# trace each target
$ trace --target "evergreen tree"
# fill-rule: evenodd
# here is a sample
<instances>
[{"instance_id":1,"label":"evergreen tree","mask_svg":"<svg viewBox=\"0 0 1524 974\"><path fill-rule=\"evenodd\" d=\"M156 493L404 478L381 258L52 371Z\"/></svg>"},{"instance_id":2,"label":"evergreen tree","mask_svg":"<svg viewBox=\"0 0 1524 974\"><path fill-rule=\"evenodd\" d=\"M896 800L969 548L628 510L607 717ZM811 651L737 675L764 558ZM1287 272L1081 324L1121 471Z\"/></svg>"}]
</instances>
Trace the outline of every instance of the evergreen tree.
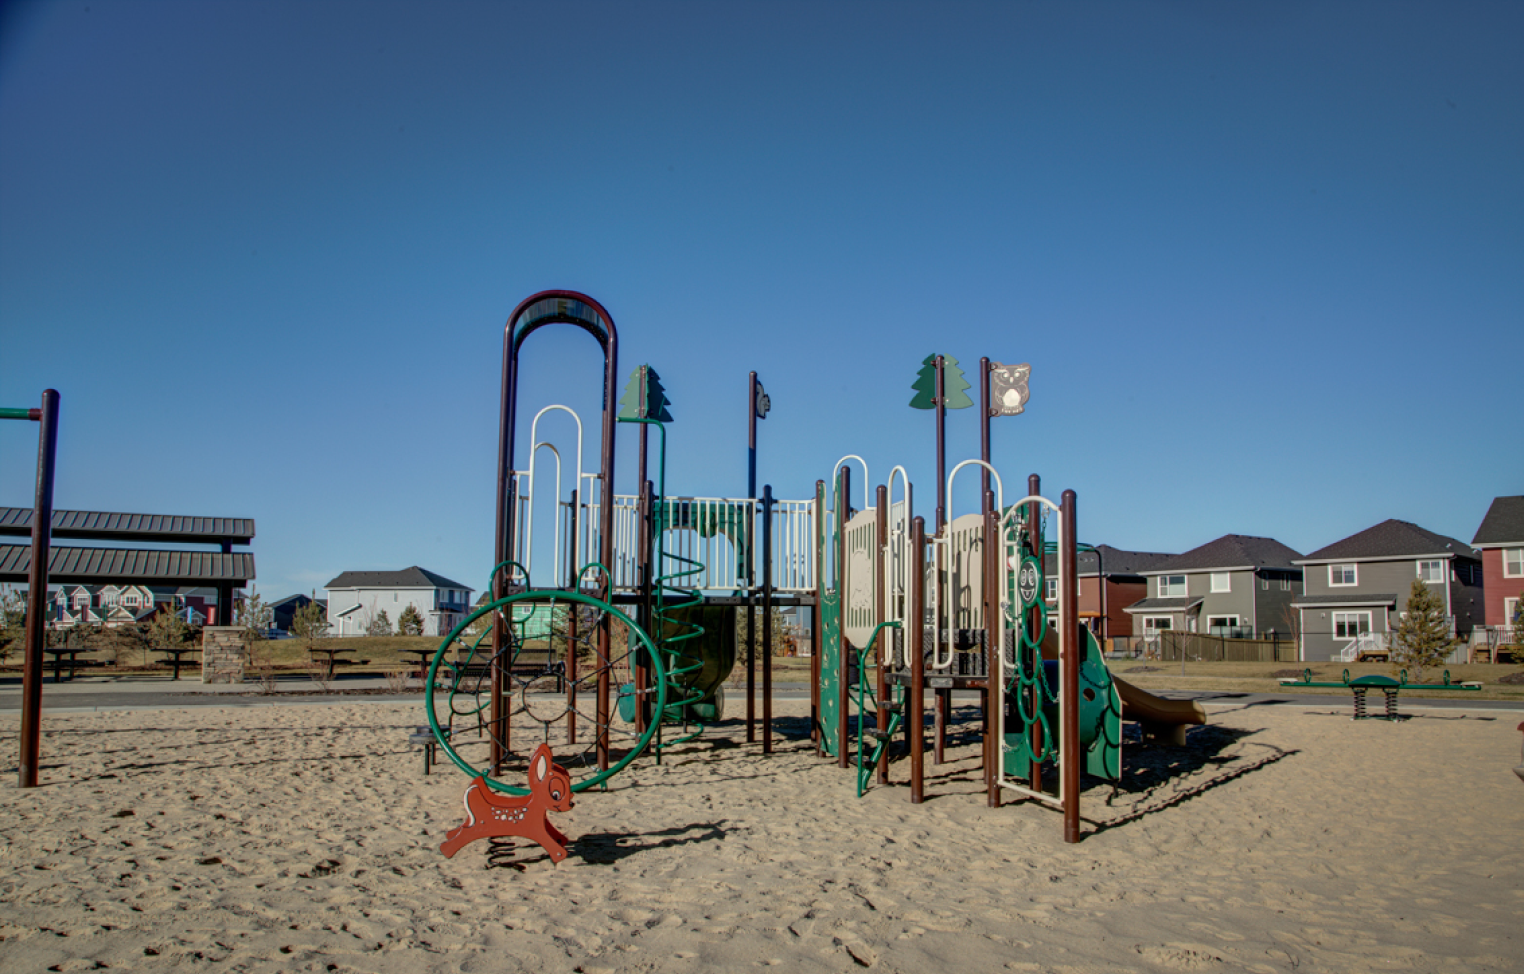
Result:
<instances>
[{"instance_id":1,"label":"evergreen tree","mask_svg":"<svg viewBox=\"0 0 1524 974\"><path fill-rule=\"evenodd\" d=\"M1440 665L1457 643L1451 635L1443 601L1423 580L1414 578L1401 620L1392 637L1391 662L1395 667L1408 669L1411 682L1421 682L1423 670Z\"/></svg>"},{"instance_id":2,"label":"evergreen tree","mask_svg":"<svg viewBox=\"0 0 1524 974\"><path fill-rule=\"evenodd\" d=\"M273 611L256 592L252 591L243 601L237 613L237 625L242 628L246 646L252 656L257 646L264 639L273 622Z\"/></svg>"},{"instance_id":3,"label":"evergreen tree","mask_svg":"<svg viewBox=\"0 0 1524 974\"><path fill-rule=\"evenodd\" d=\"M324 606L314 599L294 612L290 632L301 641L304 647L311 654L317 647L318 641L330 635L330 626L327 620Z\"/></svg>"},{"instance_id":4,"label":"evergreen tree","mask_svg":"<svg viewBox=\"0 0 1524 974\"><path fill-rule=\"evenodd\" d=\"M160 607L149 623L147 633L150 641L154 647L177 647L183 644L189 636L189 627L169 602Z\"/></svg>"},{"instance_id":5,"label":"evergreen tree","mask_svg":"<svg viewBox=\"0 0 1524 974\"><path fill-rule=\"evenodd\" d=\"M405 636L421 636L423 628L423 618L415 607L410 603L399 616L397 627L397 634Z\"/></svg>"},{"instance_id":6,"label":"evergreen tree","mask_svg":"<svg viewBox=\"0 0 1524 974\"><path fill-rule=\"evenodd\" d=\"M392 634L392 627L386 610L381 610L377 615L373 617L367 626L367 636L388 636Z\"/></svg>"},{"instance_id":7,"label":"evergreen tree","mask_svg":"<svg viewBox=\"0 0 1524 974\"><path fill-rule=\"evenodd\" d=\"M943 354L943 389L946 409L966 408L975 405L965 391L971 387L955 358ZM935 408L936 369L936 354L931 354L925 359L912 388L916 393L909 404L912 408L925 409Z\"/></svg>"}]
</instances>

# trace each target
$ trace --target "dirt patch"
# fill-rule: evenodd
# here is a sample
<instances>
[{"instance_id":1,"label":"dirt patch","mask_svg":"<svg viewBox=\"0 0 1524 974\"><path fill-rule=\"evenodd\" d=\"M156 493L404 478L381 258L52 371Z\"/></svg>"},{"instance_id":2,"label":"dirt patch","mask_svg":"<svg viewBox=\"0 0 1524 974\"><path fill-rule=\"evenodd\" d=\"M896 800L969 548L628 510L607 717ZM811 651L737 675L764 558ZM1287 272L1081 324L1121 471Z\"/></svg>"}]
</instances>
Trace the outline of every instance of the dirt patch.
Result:
<instances>
[{"instance_id":1,"label":"dirt patch","mask_svg":"<svg viewBox=\"0 0 1524 974\"><path fill-rule=\"evenodd\" d=\"M1496 680L1497 683L1515 685L1524 684L1524 670L1520 670L1504 675Z\"/></svg>"},{"instance_id":2,"label":"dirt patch","mask_svg":"<svg viewBox=\"0 0 1524 974\"><path fill-rule=\"evenodd\" d=\"M1161 668L1144 665L1131 668L1121 672L1128 674L1139 673L1159 672Z\"/></svg>"},{"instance_id":3,"label":"dirt patch","mask_svg":"<svg viewBox=\"0 0 1524 974\"><path fill-rule=\"evenodd\" d=\"M1283 678L1298 678L1302 677L1305 671L1301 669L1280 669L1275 671L1271 674L1272 678L1280 679Z\"/></svg>"}]
</instances>

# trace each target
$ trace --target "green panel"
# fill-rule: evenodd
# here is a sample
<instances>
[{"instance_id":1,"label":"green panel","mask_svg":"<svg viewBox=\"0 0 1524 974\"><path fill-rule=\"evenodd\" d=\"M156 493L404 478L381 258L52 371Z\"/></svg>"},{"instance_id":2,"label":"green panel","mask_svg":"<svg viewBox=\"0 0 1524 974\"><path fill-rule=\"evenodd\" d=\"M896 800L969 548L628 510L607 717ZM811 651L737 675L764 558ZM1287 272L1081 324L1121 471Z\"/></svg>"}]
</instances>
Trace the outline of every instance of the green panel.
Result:
<instances>
[{"instance_id":1,"label":"green panel","mask_svg":"<svg viewBox=\"0 0 1524 974\"><path fill-rule=\"evenodd\" d=\"M1095 635L1085 629L1085 653L1080 670L1081 716L1081 737L1085 750L1084 773L1110 781L1119 781L1121 776L1121 735L1122 731L1121 702Z\"/></svg>"},{"instance_id":2,"label":"green panel","mask_svg":"<svg viewBox=\"0 0 1524 974\"><path fill-rule=\"evenodd\" d=\"M839 710L839 686L843 678L841 652L841 596L838 590L826 590L820 607L822 622L819 700L819 731L824 753L835 757L841 717Z\"/></svg>"}]
</instances>

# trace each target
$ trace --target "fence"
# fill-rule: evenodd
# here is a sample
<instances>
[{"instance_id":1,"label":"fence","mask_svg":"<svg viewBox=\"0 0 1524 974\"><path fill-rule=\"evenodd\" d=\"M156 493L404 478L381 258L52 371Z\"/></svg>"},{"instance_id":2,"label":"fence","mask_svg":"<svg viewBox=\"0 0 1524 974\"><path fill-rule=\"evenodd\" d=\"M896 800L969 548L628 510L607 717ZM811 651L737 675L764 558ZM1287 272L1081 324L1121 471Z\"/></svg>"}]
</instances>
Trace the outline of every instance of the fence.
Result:
<instances>
[{"instance_id":1,"label":"fence","mask_svg":"<svg viewBox=\"0 0 1524 974\"><path fill-rule=\"evenodd\" d=\"M1241 662L1293 662L1297 660L1298 648L1295 641L1277 637L1269 639L1233 639L1199 633L1163 631L1152 642L1156 647L1156 652L1144 654L1166 661L1190 661Z\"/></svg>"}]
</instances>

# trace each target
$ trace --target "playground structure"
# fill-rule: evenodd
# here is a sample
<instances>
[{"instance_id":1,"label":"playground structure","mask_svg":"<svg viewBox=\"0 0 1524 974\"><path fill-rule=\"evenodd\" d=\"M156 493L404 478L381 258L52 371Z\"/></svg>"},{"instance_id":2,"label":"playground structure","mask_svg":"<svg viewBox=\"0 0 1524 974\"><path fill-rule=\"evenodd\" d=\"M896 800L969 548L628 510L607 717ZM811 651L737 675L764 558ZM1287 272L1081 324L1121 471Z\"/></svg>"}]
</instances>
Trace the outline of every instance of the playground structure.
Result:
<instances>
[{"instance_id":1,"label":"playground structure","mask_svg":"<svg viewBox=\"0 0 1524 974\"><path fill-rule=\"evenodd\" d=\"M938 522L931 533L913 511L913 486L900 466L868 503L866 463L846 456L808 500L777 500L770 485L755 491L755 421L766 409L754 372L747 392L753 434L750 498L669 497L665 474L667 406L659 377L647 365L636 369L617 407L618 339L613 320L600 304L574 291L546 291L521 302L505 327L495 548L489 599L444 639L429 669L428 718L442 749L459 768L498 792L525 793L499 779L544 746L568 772L572 792L600 785L649 747L656 755L694 738L725 713L724 683L736 660L736 615L761 610L762 647L772 647L772 608L781 604L812 607L811 727L818 754L858 768L859 795L873 779L885 784L896 750L908 758L911 802L925 799L925 691L933 691L934 761L943 761L953 691L977 693L982 711L982 758L988 803L1032 799L1063 810L1066 841L1078 841L1081 772L1114 781L1121 773L1122 720L1141 719L1155 730L1205 722L1199 706L1161 700L1110 677L1098 643L1078 619L1076 593L1076 495L1066 490L1058 504L1041 495L1038 477L1029 478L1025 495L1006 505L1002 478L988 460L987 423L981 459L961 462L938 485ZM536 330L553 324L569 324L591 334L605 353L598 469L583 470L582 420L566 406L546 405L531 421L527 462L520 466L515 451L520 348ZM614 433L621 423L639 432L638 490L628 495L614 492ZM576 447L566 488L561 450L539 436L539 419L561 410L576 420ZM957 477L980 474L981 510L941 523ZM762 752L772 751L771 651L762 652ZM1058 556L1058 612L1053 626L1043 605L1043 555ZM754 652L747 654L746 739L755 740ZM851 508L851 460L864 467L864 506ZM935 391L940 436L943 357L934 355ZM981 408L989 415L989 360L981 360ZM470 745L457 720L475 721L478 745Z\"/></svg>"}]
</instances>

